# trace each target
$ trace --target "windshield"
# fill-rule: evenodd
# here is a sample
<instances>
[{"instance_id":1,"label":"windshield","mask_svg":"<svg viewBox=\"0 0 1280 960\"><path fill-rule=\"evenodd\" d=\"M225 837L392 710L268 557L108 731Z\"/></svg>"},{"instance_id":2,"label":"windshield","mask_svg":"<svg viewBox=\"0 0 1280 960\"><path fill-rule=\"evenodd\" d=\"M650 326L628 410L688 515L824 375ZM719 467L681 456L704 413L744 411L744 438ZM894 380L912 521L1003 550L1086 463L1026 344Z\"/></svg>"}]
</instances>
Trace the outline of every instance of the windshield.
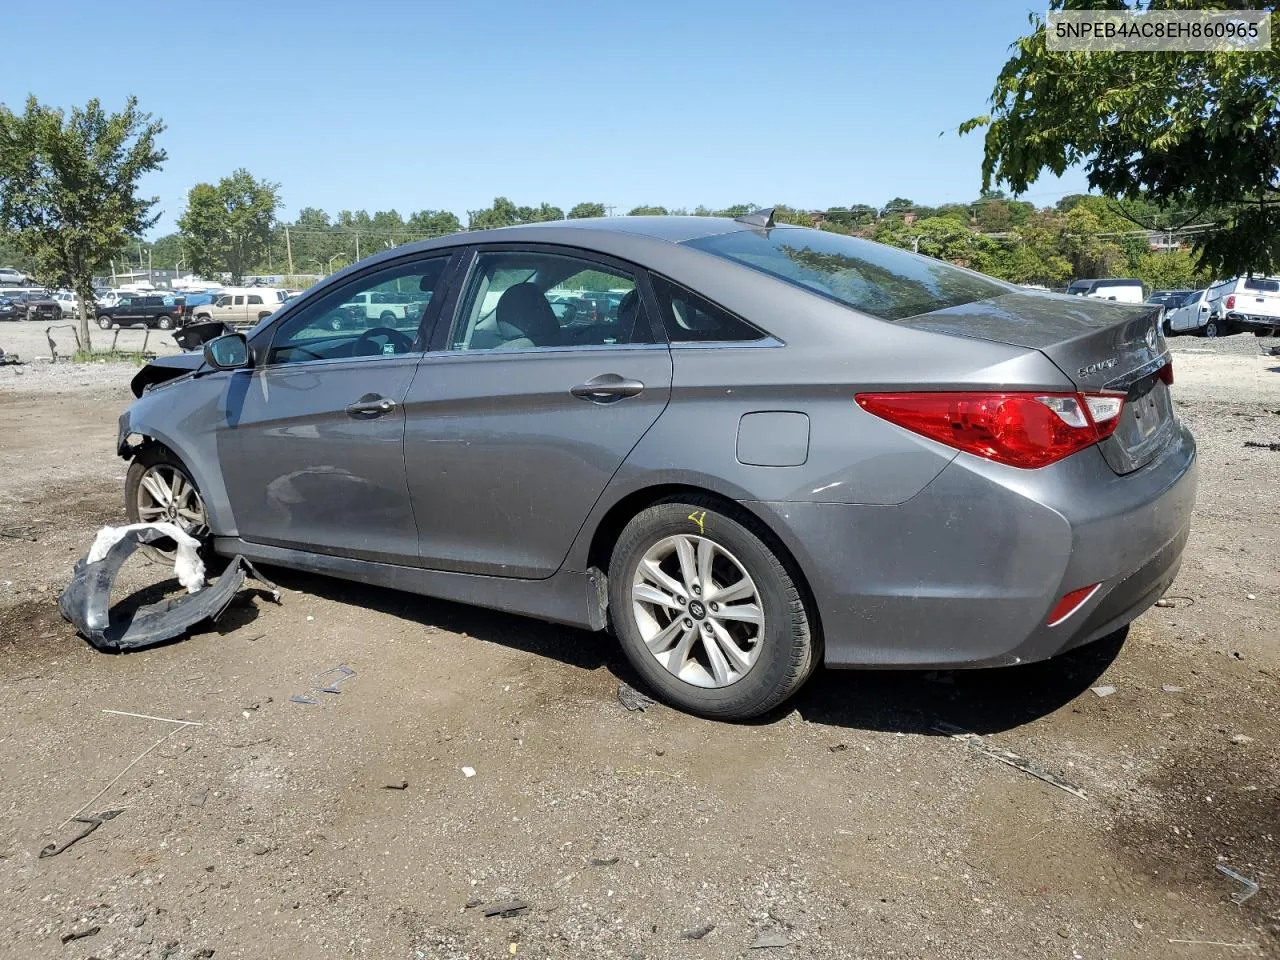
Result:
<instances>
[{"instance_id":1,"label":"windshield","mask_svg":"<svg viewBox=\"0 0 1280 960\"><path fill-rule=\"evenodd\" d=\"M748 230L685 241L688 246L728 259L834 300L883 320L897 320L1004 294L1010 289L993 279L899 249L848 236L805 228L777 228L765 231Z\"/></svg>"}]
</instances>

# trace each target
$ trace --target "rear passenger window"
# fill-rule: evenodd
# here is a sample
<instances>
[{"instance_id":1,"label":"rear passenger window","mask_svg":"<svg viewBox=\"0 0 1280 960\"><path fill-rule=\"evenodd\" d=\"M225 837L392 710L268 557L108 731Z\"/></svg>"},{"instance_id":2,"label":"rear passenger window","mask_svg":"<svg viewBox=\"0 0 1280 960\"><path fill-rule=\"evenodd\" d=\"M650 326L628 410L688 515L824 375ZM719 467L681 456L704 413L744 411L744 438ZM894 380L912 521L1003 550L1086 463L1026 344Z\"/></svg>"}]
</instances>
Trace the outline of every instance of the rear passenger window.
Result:
<instances>
[{"instance_id":1,"label":"rear passenger window","mask_svg":"<svg viewBox=\"0 0 1280 960\"><path fill-rule=\"evenodd\" d=\"M259 305L263 304L263 298L259 295L248 295L248 303L251 305Z\"/></svg>"},{"instance_id":2,"label":"rear passenger window","mask_svg":"<svg viewBox=\"0 0 1280 960\"><path fill-rule=\"evenodd\" d=\"M764 339L766 334L712 302L670 281L654 276L653 281L662 310L664 324L669 340L673 343L696 342L754 342Z\"/></svg>"}]
</instances>

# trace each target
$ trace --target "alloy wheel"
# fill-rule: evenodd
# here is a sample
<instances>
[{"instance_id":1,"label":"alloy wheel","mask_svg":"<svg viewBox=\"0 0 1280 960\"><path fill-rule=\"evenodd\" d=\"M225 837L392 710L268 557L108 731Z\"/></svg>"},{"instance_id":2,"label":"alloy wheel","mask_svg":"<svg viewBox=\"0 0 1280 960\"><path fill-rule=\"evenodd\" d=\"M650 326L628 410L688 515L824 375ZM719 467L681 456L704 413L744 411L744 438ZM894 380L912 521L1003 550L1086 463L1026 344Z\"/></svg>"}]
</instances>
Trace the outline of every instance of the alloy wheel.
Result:
<instances>
[{"instance_id":1,"label":"alloy wheel","mask_svg":"<svg viewBox=\"0 0 1280 960\"><path fill-rule=\"evenodd\" d=\"M204 539L209 533L207 514L201 497L194 483L180 469L168 464L156 464L145 472L138 486L137 503L139 521L146 523L168 522L174 524L196 539Z\"/></svg>"},{"instance_id":2,"label":"alloy wheel","mask_svg":"<svg viewBox=\"0 0 1280 960\"><path fill-rule=\"evenodd\" d=\"M664 538L648 549L637 566L631 589L633 613L643 641L659 664L678 679L699 687L722 688L740 681L751 669L759 656L765 624L759 590L741 562L723 546L703 536L681 534Z\"/></svg>"}]
</instances>

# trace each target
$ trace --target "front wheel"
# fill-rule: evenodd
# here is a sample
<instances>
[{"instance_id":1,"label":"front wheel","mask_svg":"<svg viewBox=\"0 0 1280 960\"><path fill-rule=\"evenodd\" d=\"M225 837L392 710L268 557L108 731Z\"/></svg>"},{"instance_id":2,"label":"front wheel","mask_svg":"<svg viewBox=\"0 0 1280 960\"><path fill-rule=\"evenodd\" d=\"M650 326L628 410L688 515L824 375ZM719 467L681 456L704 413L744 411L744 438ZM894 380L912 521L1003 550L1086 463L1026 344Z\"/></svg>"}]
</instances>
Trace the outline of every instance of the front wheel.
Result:
<instances>
[{"instance_id":1,"label":"front wheel","mask_svg":"<svg viewBox=\"0 0 1280 960\"><path fill-rule=\"evenodd\" d=\"M720 719L746 719L766 712L790 697L812 673L818 654L802 592L776 553L745 523L727 514L719 503L692 498L658 503L641 512L625 527L613 551L609 567L609 596L612 625L630 662L662 699L689 712Z\"/></svg>"},{"instance_id":2,"label":"front wheel","mask_svg":"<svg viewBox=\"0 0 1280 960\"><path fill-rule=\"evenodd\" d=\"M110 317L106 316L98 316L97 321L98 325L101 329L106 330L110 329L112 325L112 321Z\"/></svg>"},{"instance_id":3,"label":"front wheel","mask_svg":"<svg viewBox=\"0 0 1280 960\"><path fill-rule=\"evenodd\" d=\"M208 553L210 531L207 512L200 492L185 466L164 447L150 445L140 450L130 465L125 482L125 508L129 523L173 523L203 544L202 554ZM165 538L144 549L149 553L167 560L174 556L177 547L171 539Z\"/></svg>"},{"instance_id":4,"label":"front wheel","mask_svg":"<svg viewBox=\"0 0 1280 960\"><path fill-rule=\"evenodd\" d=\"M161 315L157 320L158 327L162 330L170 330L173 326L173 321L171 317L167 315Z\"/></svg>"},{"instance_id":5,"label":"front wheel","mask_svg":"<svg viewBox=\"0 0 1280 960\"><path fill-rule=\"evenodd\" d=\"M1222 335L1222 329L1220 321L1211 318L1206 324L1203 330L1203 335L1208 338L1215 338Z\"/></svg>"}]
</instances>

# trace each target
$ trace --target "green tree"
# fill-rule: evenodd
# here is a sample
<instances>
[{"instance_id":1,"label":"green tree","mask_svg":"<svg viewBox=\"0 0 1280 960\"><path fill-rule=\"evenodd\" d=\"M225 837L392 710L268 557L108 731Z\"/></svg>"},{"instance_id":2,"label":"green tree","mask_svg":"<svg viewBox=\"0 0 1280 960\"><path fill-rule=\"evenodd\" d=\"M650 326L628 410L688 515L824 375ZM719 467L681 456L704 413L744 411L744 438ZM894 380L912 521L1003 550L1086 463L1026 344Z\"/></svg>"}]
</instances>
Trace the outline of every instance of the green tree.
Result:
<instances>
[{"instance_id":1,"label":"green tree","mask_svg":"<svg viewBox=\"0 0 1280 960\"><path fill-rule=\"evenodd\" d=\"M458 218L452 212L441 210L424 210L413 213L406 223L407 228L417 236L423 238L442 236L461 231L462 226Z\"/></svg>"},{"instance_id":2,"label":"green tree","mask_svg":"<svg viewBox=\"0 0 1280 960\"><path fill-rule=\"evenodd\" d=\"M229 273L234 284L266 256L279 201L277 184L256 180L247 170L240 168L216 184L200 183L190 189L186 209L178 221L186 256L194 272L206 276L222 272Z\"/></svg>"},{"instance_id":3,"label":"green tree","mask_svg":"<svg viewBox=\"0 0 1280 960\"><path fill-rule=\"evenodd\" d=\"M606 209L604 203L585 202L581 202L572 207L568 213L568 218L573 219L595 217L602 217L606 215Z\"/></svg>"},{"instance_id":4,"label":"green tree","mask_svg":"<svg viewBox=\"0 0 1280 960\"><path fill-rule=\"evenodd\" d=\"M155 198L143 199L136 194L141 176L159 168L167 156L155 143L165 124L138 109L136 98L128 98L122 113L108 113L96 98L66 114L29 97L21 116L0 104L0 224L10 231L13 243L28 256L35 276L48 286L65 286L75 291L80 301L79 334L86 348L90 343L88 312L93 301L92 270L156 222Z\"/></svg>"},{"instance_id":5,"label":"green tree","mask_svg":"<svg viewBox=\"0 0 1280 960\"><path fill-rule=\"evenodd\" d=\"M1229 274L1280 269L1280 48L1259 52L1167 52L1151 55L1049 51L1042 17L1030 14L1031 32L1013 44L1013 54L998 75L991 98L992 112L961 124L962 133L985 127L983 186L1004 182L1018 195L1047 170L1059 175L1072 165L1083 164L1091 187L1109 196L1149 203L1160 209L1185 209L1189 221L1216 207L1224 212L1219 229L1197 236L1199 263L1207 273ZM1226 0L1167 0L1161 7L1229 8L1238 5ZM1096 0L1051 0L1050 9L1087 9L1101 6ZM1141 9L1152 5L1138 0L1108 0L1107 8ZM1271 12L1271 35L1280 35L1280 14Z\"/></svg>"},{"instance_id":6,"label":"green tree","mask_svg":"<svg viewBox=\"0 0 1280 960\"><path fill-rule=\"evenodd\" d=\"M150 244L150 261L152 266L159 269L173 269L178 267L179 262L183 260L183 251L181 234L171 233L161 237Z\"/></svg>"},{"instance_id":7,"label":"green tree","mask_svg":"<svg viewBox=\"0 0 1280 960\"><path fill-rule=\"evenodd\" d=\"M668 209L662 206L648 205L642 205L631 209L627 215L630 216L664 216L668 214Z\"/></svg>"},{"instance_id":8,"label":"green tree","mask_svg":"<svg viewBox=\"0 0 1280 960\"><path fill-rule=\"evenodd\" d=\"M543 203L539 207L517 206L506 197L496 197L491 208L468 212L469 230L489 229L514 225L564 219L564 211L560 208Z\"/></svg>"}]
</instances>

